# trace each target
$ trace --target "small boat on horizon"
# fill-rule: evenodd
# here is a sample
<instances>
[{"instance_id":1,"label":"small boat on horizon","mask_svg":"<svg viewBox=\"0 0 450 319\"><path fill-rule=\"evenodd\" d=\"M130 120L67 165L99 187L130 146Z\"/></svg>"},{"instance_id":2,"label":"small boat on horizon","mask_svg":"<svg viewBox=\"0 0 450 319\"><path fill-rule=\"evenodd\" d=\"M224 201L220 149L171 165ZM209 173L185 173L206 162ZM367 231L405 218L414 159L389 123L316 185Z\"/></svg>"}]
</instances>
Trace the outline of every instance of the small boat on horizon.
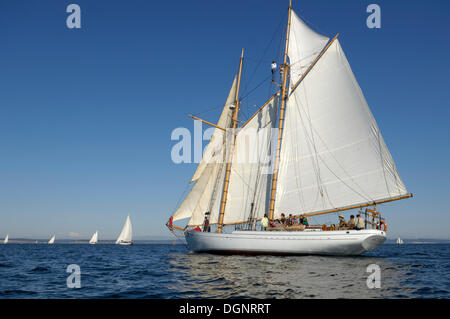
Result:
<instances>
[{"instance_id":1,"label":"small boat on horizon","mask_svg":"<svg viewBox=\"0 0 450 319\"><path fill-rule=\"evenodd\" d=\"M403 240L399 237L396 242L398 245L404 244Z\"/></svg>"},{"instance_id":2,"label":"small boat on horizon","mask_svg":"<svg viewBox=\"0 0 450 319\"><path fill-rule=\"evenodd\" d=\"M54 244L56 235L53 235L49 241L48 240L48 244Z\"/></svg>"},{"instance_id":3,"label":"small boat on horizon","mask_svg":"<svg viewBox=\"0 0 450 319\"><path fill-rule=\"evenodd\" d=\"M89 244L98 244L98 231L96 231L93 235L89 242Z\"/></svg>"},{"instance_id":4,"label":"small boat on horizon","mask_svg":"<svg viewBox=\"0 0 450 319\"><path fill-rule=\"evenodd\" d=\"M132 237L132 227L131 222L129 214L126 219L125 223L119 236L117 240L116 239L116 244L123 245L131 245L133 244Z\"/></svg>"},{"instance_id":5,"label":"small boat on horizon","mask_svg":"<svg viewBox=\"0 0 450 319\"><path fill-rule=\"evenodd\" d=\"M9 235L7 234L4 240L4 244L7 244L9 240Z\"/></svg>"}]
</instances>

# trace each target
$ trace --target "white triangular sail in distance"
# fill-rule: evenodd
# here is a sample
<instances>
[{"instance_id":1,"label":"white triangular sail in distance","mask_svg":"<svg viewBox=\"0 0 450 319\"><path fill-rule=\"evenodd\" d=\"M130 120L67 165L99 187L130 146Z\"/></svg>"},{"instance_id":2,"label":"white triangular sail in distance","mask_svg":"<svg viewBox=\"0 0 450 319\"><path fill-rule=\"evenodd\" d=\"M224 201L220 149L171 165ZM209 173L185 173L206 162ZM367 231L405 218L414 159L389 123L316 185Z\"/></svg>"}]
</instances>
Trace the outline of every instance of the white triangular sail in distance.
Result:
<instances>
[{"instance_id":1,"label":"white triangular sail in distance","mask_svg":"<svg viewBox=\"0 0 450 319\"><path fill-rule=\"evenodd\" d=\"M56 238L55 234L54 236L52 236L48 243L49 244L54 244L55 240L55 236Z\"/></svg>"},{"instance_id":2,"label":"white triangular sail in distance","mask_svg":"<svg viewBox=\"0 0 450 319\"><path fill-rule=\"evenodd\" d=\"M281 151L280 166L276 194L275 217L283 213L309 213L344 207L407 194L406 190L383 138L361 90L354 76L338 40L335 40L321 57L295 90L290 95L287 104Z\"/></svg>"},{"instance_id":3,"label":"white triangular sail in distance","mask_svg":"<svg viewBox=\"0 0 450 319\"><path fill-rule=\"evenodd\" d=\"M298 17L296 13L292 10L291 13L291 22L289 34L288 54L290 61L290 74L291 86L295 84L318 56L329 40L330 39L317 33L310 28Z\"/></svg>"},{"instance_id":4,"label":"white triangular sail in distance","mask_svg":"<svg viewBox=\"0 0 450 319\"><path fill-rule=\"evenodd\" d=\"M116 244L123 243L131 243L132 241L132 227L131 222L129 214L126 219L125 223L119 236L117 240L116 239Z\"/></svg>"},{"instance_id":5,"label":"white triangular sail in distance","mask_svg":"<svg viewBox=\"0 0 450 319\"><path fill-rule=\"evenodd\" d=\"M98 231L96 231L93 235L89 242L89 244L97 244L98 242Z\"/></svg>"},{"instance_id":6,"label":"white triangular sail in distance","mask_svg":"<svg viewBox=\"0 0 450 319\"><path fill-rule=\"evenodd\" d=\"M4 244L7 244L9 240L9 235L7 234L4 240Z\"/></svg>"},{"instance_id":7,"label":"white triangular sail in distance","mask_svg":"<svg viewBox=\"0 0 450 319\"><path fill-rule=\"evenodd\" d=\"M397 244L403 244L404 243L402 239L400 238L397 239Z\"/></svg>"},{"instance_id":8,"label":"white triangular sail in distance","mask_svg":"<svg viewBox=\"0 0 450 319\"><path fill-rule=\"evenodd\" d=\"M197 225L202 224L206 211L211 211L210 219L210 223L216 223L218 219L218 211L222 194L220 190L223 188L226 170L225 168L226 164L227 151L230 139L227 136L227 132L217 128L214 131L210 141L205 150L203 157L197 168L191 181L195 183L191 190L173 215L173 221L190 218L188 225ZM231 127L232 121L232 106L236 98L236 76L231 88L217 125L225 129Z\"/></svg>"}]
</instances>

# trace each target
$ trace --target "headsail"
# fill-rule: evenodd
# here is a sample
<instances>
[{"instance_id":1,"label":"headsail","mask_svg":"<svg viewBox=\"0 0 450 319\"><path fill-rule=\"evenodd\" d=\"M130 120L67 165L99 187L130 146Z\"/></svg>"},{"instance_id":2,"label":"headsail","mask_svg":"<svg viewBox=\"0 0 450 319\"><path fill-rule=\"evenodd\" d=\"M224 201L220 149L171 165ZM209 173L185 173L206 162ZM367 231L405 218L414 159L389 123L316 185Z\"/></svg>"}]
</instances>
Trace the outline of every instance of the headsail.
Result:
<instances>
[{"instance_id":1,"label":"headsail","mask_svg":"<svg viewBox=\"0 0 450 319\"><path fill-rule=\"evenodd\" d=\"M201 160L191 180L191 183L197 181L200 177L208 164L217 161L221 162L221 156L223 152L223 146L224 134L227 134L222 130L216 128L211 138L209 143L206 147ZM233 104L236 99L236 92L237 78L235 77L224 107L217 123L217 126L224 128L228 128L231 124L233 111L232 110Z\"/></svg>"},{"instance_id":2,"label":"headsail","mask_svg":"<svg viewBox=\"0 0 450 319\"><path fill-rule=\"evenodd\" d=\"M291 94L288 101L281 155L279 178L276 196L275 216L285 213L308 213L378 200L408 194L374 118L337 39L330 46L299 85Z\"/></svg>"},{"instance_id":3,"label":"headsail","mask_svg":"<svg viewBox=\"0 0 450 319\"><path fill-rule=\"evenodd\" d=\"M177 210L173 215L173 221L190 218L189 225L197 225L202 223L205 212L210 211L215 213L210 216L210 223L216 223L218 218L218 211L220 203L220 194L217 190L222 188L224 180L227 151L227 145L229 140L225 131L216 128L209 143L206 148L202 159L197 168L191 181L196 183ZM237 79L235 77L231 88L217 125L225 129L230 127L232 123L232 110L231 106L234 102L236 98L236 91Z\"/></svg>"},{"instance_id":4,"label":"headsail","mask_svg":"<svg viewBox=\"0 0 450 319\"><path fill-rule=\"evenodd\" d=\"M126 219L126 221L118 238L116 241L116 245L117 244L121 242L131 242L132 240L132 227L131 222L129 214Z\"/></svg>"}]
</instances>

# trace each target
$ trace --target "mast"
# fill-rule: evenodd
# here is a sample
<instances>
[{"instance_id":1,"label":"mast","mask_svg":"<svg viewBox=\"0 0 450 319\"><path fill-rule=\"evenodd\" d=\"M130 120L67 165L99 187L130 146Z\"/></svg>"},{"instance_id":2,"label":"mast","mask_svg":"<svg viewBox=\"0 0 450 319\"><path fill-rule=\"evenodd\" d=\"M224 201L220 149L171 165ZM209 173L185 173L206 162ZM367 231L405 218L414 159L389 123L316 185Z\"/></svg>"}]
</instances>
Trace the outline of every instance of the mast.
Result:
<instances>
[{"instance_id":1,"label":"mast","mask_svg":"<svg viewBox=\"0 0 450 319\"><path fill-rule=\"evenodd\" d=\"M232 138L227 162L225 180L223 192L219 218L218 223L218 228L217 232L220 233L222 232L223 223L228 191L229 182L231 170L231 167L235 144L236 138L236 134L235 134L238 122L239 104L240 106L239 96L239 92L242 70L244 49L242 49L239 67L238 76L238 80L236 89L235 102L235 109L233 117Z\"/></svg>"},{"instance_id":2,"label":"mast","mask_svg":"<svg viewBox=\"0 0 450 319\"><path fill-rule=\"evenodd\" d=\"M273 220L275 203L275 197L277 184L280 155L282 136L283 129L285 108L287 97L287 89L286 87L287 83L288 67L287 61L289 38L290 26L291 20L292 0L289 1L288 21L286 34L285 49L284 59L283 66L283 83L281 89L281 101L279 122L278 131L278 138L276 155L274 171L272 181L272 185L270 202L269 211L269 220Z\"/></svg>"}]
</instances>

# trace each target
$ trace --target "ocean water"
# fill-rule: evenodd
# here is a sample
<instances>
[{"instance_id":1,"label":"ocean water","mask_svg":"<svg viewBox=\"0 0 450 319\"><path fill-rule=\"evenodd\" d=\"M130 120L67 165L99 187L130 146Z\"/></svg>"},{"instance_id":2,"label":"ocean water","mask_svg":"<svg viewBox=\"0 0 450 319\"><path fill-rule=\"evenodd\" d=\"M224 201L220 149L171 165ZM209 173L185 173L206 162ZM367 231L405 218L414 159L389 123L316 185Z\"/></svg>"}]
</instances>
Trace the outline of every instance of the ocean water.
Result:
<instances>
[{"instance_id":1,"label":"ocean water","mask_svg":"<svg viewBox=\"0 0 450 319\"><path fill-rule=\"evenodd\" d=\"M0 298L293 298L450 298L450 244L407 244L403 245L385 244L375 251L356 257L297 256L293 257L265 256L223 256L190 253L184 245L152 244L138 244L131 246L121 246L109 244L90 245L82 244L9 244L0 246ZM67 279L70 274L66 271L69 264L77 264L81 271L80 278L81 288L68 288ZM380 288L368 288L367 279L370 274L366 268L374 263L381 268Z\"/></svg>"}]
</instances>

